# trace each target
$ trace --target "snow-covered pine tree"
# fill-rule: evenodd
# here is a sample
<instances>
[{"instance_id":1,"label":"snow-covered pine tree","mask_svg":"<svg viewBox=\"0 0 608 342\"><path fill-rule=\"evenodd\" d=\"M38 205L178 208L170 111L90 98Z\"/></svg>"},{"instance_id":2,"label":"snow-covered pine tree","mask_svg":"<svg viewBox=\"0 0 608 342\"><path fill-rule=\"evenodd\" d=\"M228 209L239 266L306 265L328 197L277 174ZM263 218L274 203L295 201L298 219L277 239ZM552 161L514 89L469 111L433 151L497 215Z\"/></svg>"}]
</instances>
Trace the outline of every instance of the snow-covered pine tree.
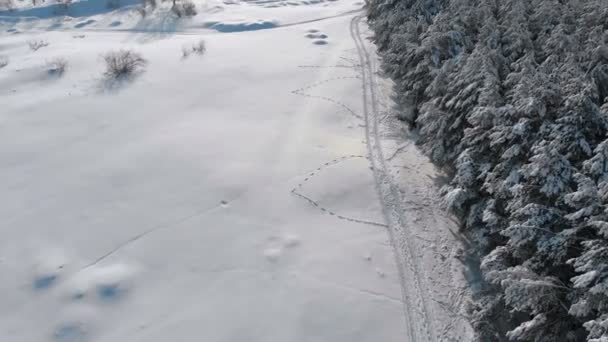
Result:
<instances>
[{"instance_id":1,"label":"snow-covered pine tree","mask_svg":"<svg viewBox=\"0 0 608 342\"><path fill-rule=\"evenodd\" d=\"M404 119L419 130L421 148L453 177L445 191L447 203L462 220L464 232L474 241L487 285L479 295L478 310L472 314L481 341L608 341L608 139L608 2L601 0L451 0L370 0L368 8L370 23L375 32L385 71L395 82Z\"/></svg>"}]
</instances>

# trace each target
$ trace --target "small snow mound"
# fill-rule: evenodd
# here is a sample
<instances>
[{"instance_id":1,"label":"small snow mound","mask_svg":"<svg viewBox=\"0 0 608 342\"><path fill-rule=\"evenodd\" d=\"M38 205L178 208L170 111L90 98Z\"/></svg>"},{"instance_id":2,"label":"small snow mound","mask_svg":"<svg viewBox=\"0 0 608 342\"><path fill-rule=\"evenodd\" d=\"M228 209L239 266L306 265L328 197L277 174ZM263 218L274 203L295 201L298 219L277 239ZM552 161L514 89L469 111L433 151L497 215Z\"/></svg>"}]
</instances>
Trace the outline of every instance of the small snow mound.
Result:
<instances>
[{"instance_id":1,"label":"small snow mound","mask_svg":"<svg viewBox=\"0 0 608 342\"><path fill-rule=\"evenodd\" d=\"M226 33L239 32L260 30L276 28L280 25L275 21L259 20L261 21L247 22L236 22L232 23L228 22L207 22L203 24L203 27L215 30L219 32Z\"/></svg>"},{"instance_id":2,"label":"small snow mound","mask_svg":"<svg viewBox=\"0 0 608 342\"><path fill-rule=\"evenodd\" d=\"M49 275L47 275L36 277L34 280L33 287L37 290L42 290L50 287L54 284L57 279L57 276L53 274Z\"/></svg>"},{"instance_id":3,"label":"small snow mound","mask_svg":"<svg viewBox=\"0 0 608 342\"><path fill-rule=\"evenodd\" d=\"M82 299L89 294L94 294L99 299L103 301L114 301L120 299L128 290L131 286L132 278L134 272L132 268L122 264L116 264L103 267L95 267L76 275L72 280L68 289L69 295L72 299Z\"/></svg>"},{"instance_id":4,"label":"small snow mound","mask_svg":"<svg viewBox=\"0 0 608 342\"><path fill-rule=\"evenodd\" d=\"M385 278L386 276L385 272L379 268L376 268L375 270L377 275L381 278Z\"/></svg>"},{"instance_id":5,"label":"small snow mound","mask_svg":"<svg viewBox=\"0 0 608 342\"><path fill-rule=\"evenodd\" d=\"M89 25L93 24L97 21L93 19L89 19L89 20L78 23L75 26L74 24L74 28L82 28Z\"/></svg>"},{"instance_id":6,"label":"small snow mound","mask_svg":"<svg viewBox=\"0 0 608 342\"><path fill-rule=\"evenodd\" d=\"M310 39L325 39L329 36L321 32L317 31L318 32L310 32L304 36Z\"/></svg>"},{"instance_id":7,"label":"small snow mound","mask_svg":"<svg viewBox=\"0 0 608 342\"><path fill-rule=\"evenodd\" d=\"M281 249L277 248L269 248L264 250L264 255L267 260L271 262L277 262L279 259L282 253Z\"/></svg>"},{"instance_id":8,"label":"small snow mound","mask_svg":"<svg viewBox=\"0 0 608 342\"><path fill-rule=\"evenodd\" d=\"M119 283L113 283L111 284L102 284L97 287L97 293L99 297L103 300L107 301L114 300L118 299L123 292L124 289L121 288Z\"/></svg>"},{"instance_id":9,"label":"small snow mound","mask_svg":"<svg viewBox=\"0 0 608 342\"><path fill-rule=\"evenodd\" d=\"M35 267L32 285L35 290L43 290L49 288L55 284L66 264L68 263L67 258L60 250L53 250L38 256L40 260Z\"/></svg>"},{"instance_id":10,"label":"small snow mound","mask_svg":"<svg viewBox=\"0 0 608 342\"><path fill-rule=\"evenodd\" d=\"M368 261L368 262L372 260L372 258L371 254L368 254L364 255L364 260Z\"/></svg>"},{"instance_id":11,"label":"small snow mound","mask_svg":"<svg viewBox=\"0 0 608 342\"><path fill-rule=\"evenodd\" d=\"M298 235L288 234L290 235L286 235L284 241L284 246L287 248L293 248L299 246L301 242L301 240Z\"/></svg>"},{"instance_id":12,"label":"small snow mound","mask_svg":"<svg viewBox=\"0 0 608 342\"><path fill-rule=\"evenodd\" d=\"M87 332L83 324L77 322L75 323L69 323L61 325L56 329L53 335L54 341L61 342L83 342L87 340Z\"/></svg>"},{"instance_id":13,"label":"small snow mound","mask_svg":"<svg viewBox=\"0 0 608 342\"><path fill-rule=\"evenodd\" d=\"M51 341L58 342L83 342L93 340L92 332L95 330L96 322L99 318L99 311L93 306L80 306L71 306L57 313L60 317L58 323L51 332Z\"/></svg>"}]
</instances>

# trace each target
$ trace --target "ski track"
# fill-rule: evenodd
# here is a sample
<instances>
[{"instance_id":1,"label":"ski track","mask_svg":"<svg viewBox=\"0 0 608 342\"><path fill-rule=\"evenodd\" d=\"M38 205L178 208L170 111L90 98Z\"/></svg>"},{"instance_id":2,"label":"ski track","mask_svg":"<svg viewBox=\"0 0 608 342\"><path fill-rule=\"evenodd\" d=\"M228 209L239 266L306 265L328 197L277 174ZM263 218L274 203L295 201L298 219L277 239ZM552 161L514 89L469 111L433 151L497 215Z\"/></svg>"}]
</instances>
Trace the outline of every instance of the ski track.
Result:
<instances>
[{"instance_id":1,"label":"ski track","mask_svg":"<svg viewBox=\"0 0 608 342\"><path fill-rule=\"evenodd\" d=\"M402 204L401 192L393 180L386 165L382 149L378 125L377 98L376 100L373 62L369 55L360 31L360 22L364 16L359 14L351 20L350 29L351 36L355 43L361 67L363 98L363 110L365 125L365 134L367 149L384 215L388 226L387 230L394 251L402 292L407 333L410 342L436 342L437 340L434 334L433 315L427 299L431 297L427 292L419 265L415 260L417 255L409 225L404 215Z\"/></svg>"}]
</instances>

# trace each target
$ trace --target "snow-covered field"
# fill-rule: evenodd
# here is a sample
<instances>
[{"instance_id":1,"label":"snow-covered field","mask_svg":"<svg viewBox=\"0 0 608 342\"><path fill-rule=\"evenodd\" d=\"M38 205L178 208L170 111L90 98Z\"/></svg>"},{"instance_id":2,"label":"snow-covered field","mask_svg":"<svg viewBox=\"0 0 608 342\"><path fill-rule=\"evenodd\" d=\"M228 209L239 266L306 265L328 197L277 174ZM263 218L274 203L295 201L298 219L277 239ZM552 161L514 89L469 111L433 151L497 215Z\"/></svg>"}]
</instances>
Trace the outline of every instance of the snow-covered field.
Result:
<instances>
[{"instance_id":1,"label":"snow-covered field","mask_svg":"<svg viewBox=\"0 0 608 342\"><path fill-rule=\"evenodd\" d=\"M376 59L359 2L318 0L218 2L198 3L199 15L192 19L176 19L163 5L143 19L132 2L112 11L95 0L76 2L60 17L52 4L0 13L0 54L9 62L0 73L0 341L334 341L468 341L472 338L463 310L467 297L464 269L457 259L456 225L440 210L434 188L436 172L391 118L390 84L378 77ZM101 54L120 49L134 49L149 61L144 72L126 82L107 82ZM182 49L203 40L207 53L183 58ZM49 62L62 57L68 62L64 75L49 73ZM49 43L34 52L27 42L41 40Z\"/></svg>"}]
</instances>

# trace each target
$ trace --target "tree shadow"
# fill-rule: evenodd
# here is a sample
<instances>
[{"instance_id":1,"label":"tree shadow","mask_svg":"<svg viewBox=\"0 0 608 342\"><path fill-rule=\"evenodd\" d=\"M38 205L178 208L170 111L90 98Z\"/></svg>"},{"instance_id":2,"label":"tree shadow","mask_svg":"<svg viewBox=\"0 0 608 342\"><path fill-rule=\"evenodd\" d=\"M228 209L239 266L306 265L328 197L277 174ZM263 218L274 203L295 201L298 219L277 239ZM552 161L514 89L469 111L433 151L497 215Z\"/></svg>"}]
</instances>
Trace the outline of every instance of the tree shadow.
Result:
<instances>
[{"instance_id":1,"label":"tree shadow","mask_svg":"<svg viewBox=\"0 0 608 342\"><path fill-rule=\"evenodd\" d=\"M113 2L94 0L82 0L68 5L58 3L54 3L42 6L0 11L0 17L5 20L24 18L31 18L46 19L59 16L67 16L75 18L86 17L107 13L118 10L128 10L129 8L140 4L140 0L122 0Z\"/></svg>"}]
</instances>

